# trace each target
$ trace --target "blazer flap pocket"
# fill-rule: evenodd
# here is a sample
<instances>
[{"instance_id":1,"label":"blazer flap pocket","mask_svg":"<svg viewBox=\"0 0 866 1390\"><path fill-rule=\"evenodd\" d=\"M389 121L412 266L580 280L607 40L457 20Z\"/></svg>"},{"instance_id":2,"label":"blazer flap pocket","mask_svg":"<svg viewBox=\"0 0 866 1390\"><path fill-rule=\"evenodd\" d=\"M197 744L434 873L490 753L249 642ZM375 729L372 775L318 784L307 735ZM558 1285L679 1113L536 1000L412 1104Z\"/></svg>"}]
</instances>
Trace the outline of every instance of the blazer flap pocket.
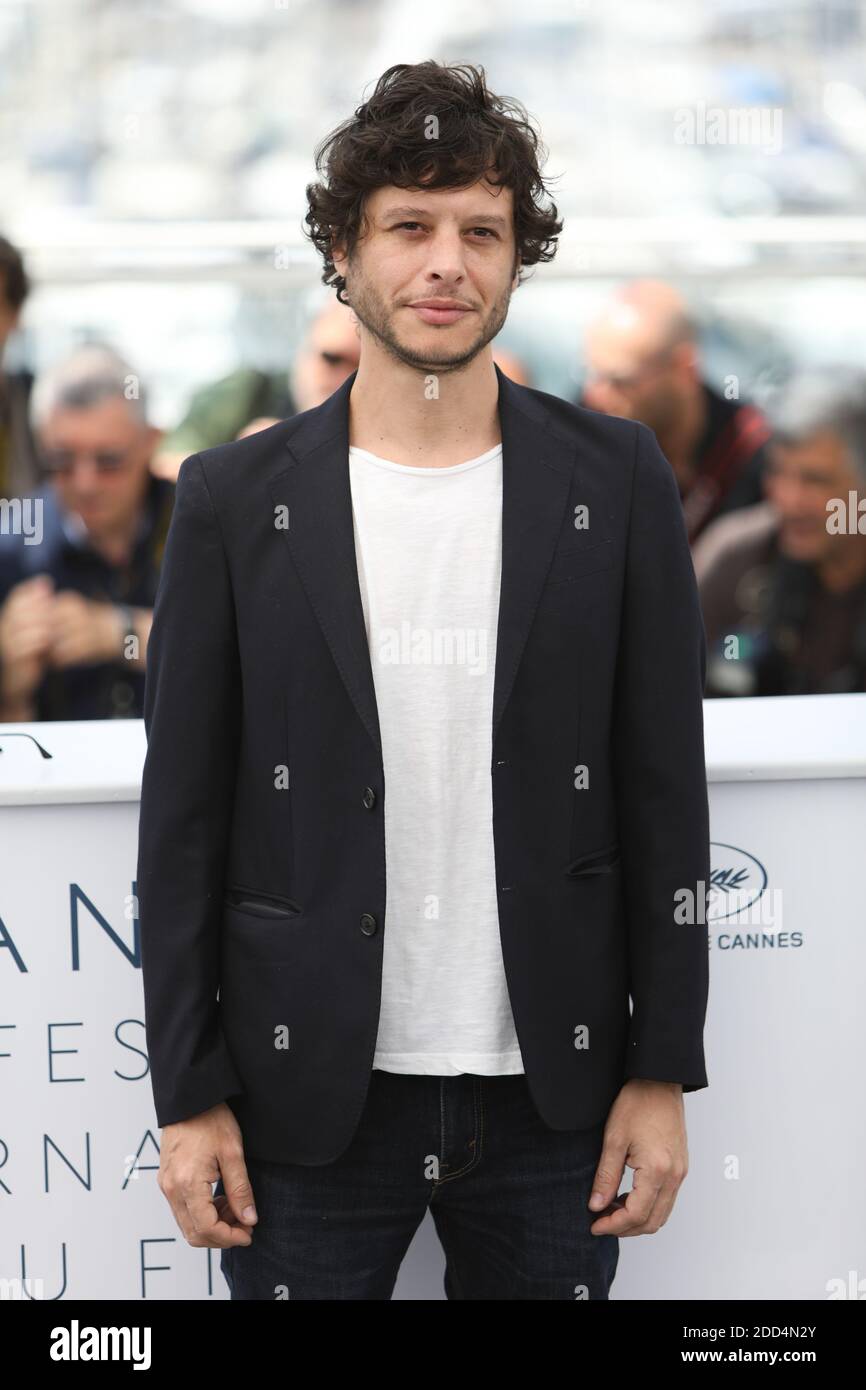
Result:
<instances>
[{"instance_id":1,"label":"blazer flap pocket","mask_svg":"<svg viewBox=\"0 0 866 1390\"><path fill-rule=\"evenodd\" d=\"M583 854L572 861L566 870L566 875L570 877L576 877L610 873L616 870L620 864L621 860L620 848L618 842L604 848Z\"/></svg>"},{"instance_id":2,"label":"blazer flap pocket","mask_svg":"<svg viewBox=\"0 0 866 1390\"><path fill-rule=\"evenodd\" d=\"M612 540L606 539L592 544L573 544L556 552L547 575L547 584L553 584L579 578L592 573L613 567L614 549Z\"/></svg>"},{"instance_id":3,"label":"blazer flap pocket","mask_svg":"<svg viewBox=\"0 0 866 1390\"><path fill-rule=\"evenodd\" d=\"M286 919L298 915L302 910L300 906L292 900L284 896L252 890L239 886L234 886L226 890L224 902L227 907L242 914L269 919Z\"/></svg>"}]
</instances>

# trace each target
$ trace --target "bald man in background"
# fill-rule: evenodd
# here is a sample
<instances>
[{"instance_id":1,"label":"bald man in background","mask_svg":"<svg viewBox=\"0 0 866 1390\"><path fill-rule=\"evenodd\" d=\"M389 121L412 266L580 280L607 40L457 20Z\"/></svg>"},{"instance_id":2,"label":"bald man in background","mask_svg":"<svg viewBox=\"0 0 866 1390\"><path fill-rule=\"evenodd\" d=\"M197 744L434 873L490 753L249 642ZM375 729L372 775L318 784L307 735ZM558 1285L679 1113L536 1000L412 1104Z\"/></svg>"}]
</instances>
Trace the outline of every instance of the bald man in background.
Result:
<instances>
[{"instance_id":1,"label":"bald man in background","mask_svg":"<svg viewBox=\"0 0 866 1390\"><path fill-rule=\"evenodd\" d=\"M720 394L702 378L696 328L683 297L664 281L644 280L629 283L617 291L590 325L585 336L586 376L580 403L597 411L642 421L652 429L675 474L683 505L689 539L691 544L710 522L722 514L761 502L768 426L758 407Z\"/></svg>"}]
</instances>

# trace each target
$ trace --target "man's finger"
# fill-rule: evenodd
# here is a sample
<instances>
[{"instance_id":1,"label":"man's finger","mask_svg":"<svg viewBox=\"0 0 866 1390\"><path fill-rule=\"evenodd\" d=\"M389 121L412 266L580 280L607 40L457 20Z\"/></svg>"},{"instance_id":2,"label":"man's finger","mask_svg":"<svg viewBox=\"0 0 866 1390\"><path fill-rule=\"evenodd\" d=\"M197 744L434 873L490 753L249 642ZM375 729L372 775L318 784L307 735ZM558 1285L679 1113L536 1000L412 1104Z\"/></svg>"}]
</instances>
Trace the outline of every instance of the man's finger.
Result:
<instances>
[{"instance_id":1,"label":"man's finger","mask_svg":"<svg viewBox=\"0 0 866 1390\"><path fill-rule=\"evenodd\" d=\"M663 1183L651 1208L643 1220L639 1220L635 1217L628 1218L629 1224L619 1229L605 1227L596 1231L597 1222L592 1229L594 1234L611 1234L619 1236L633 1236L645 1234L653 1234L667 1221L674 1204L679 1184L673 1181ZM627 1201L623 1211L629 1210ZM618 1211L611 1216L620 1216Z\"/></svg>"},{"instance_id":2,"label":"man's finger","mask_svg":"<svg viewBox=\"0 0 866 1390\"><path fill-rule=\"evenodd\" d=\"M250 1223L238 1220L228 1199L223 1193L213 1198L220 1220L230 1227L251 1231Z\"/></svg>"},{"instance_id":3,"label":"man's finger","mask_svg":"<svg viewBox=\"0 0 866 1390\"><path fill-rule=\"evenodd\" d=\"M159 1184L160 1188L168 1202L177 1225L187 1243L191 1243L191 1238L193 1234L192 1227L188 1217L186 1203L180 1191L166 1182L160 1173Z\"/></svg>"},{"instance_id":4,"label":"man's finger","mask_svg":"<svg viewBox=\"0 0 866 1390\"><path fill-rule=\"evenodd\" d=\"M675 1202L679 1186L675 1180L670 1180L663 1183L646 1223L645 1223L649 1233L653 1233L662 1227L669 1218Z\"/></svg>"},{"instance_id":5,"label":"man's finger","mask_svg":"<svg viewBox=\"0 0 866 1390\"><path fill-rule=\"evenodd\" d=\"M627 1151L627 1140L612 1134L604 1137L603 1146L593 1181L589 1206L592 1211L602 1211L616 1196L623 1176Z\"/></svg>"},{"instance_id":6,"label":"man's finger","mask_svg":"<svg viewBox=\"0 0 866 1390\"><path fill-rule=\"evenodd\" d=\"M52 639L51 631L46 624L39 623L27 627L21 631L12 631L8 633L5 648L7 659L12 661L26 659L32 656L41 654Z\"/></svg>"},{"instance_id":7,"label":"man's finger","mask_svg":"<svg viewBox=\"0 0 866 1390\"><path fill-rule=\"evenodd\" d=\"M257 1218L252 1190L242 1151L233 1149L230 1153L223 1152L218 1157L223 1187L236 1218L248 1227L256 1223Z\"/></svg>"},{"instance_id":8,"label":"man's finger","mask_svg":"<svg viewBox=\"0 0 866 1390\"><path fill-rule=\"evenodd\" d=\"M590 1229L593 1234L605 1234L622 1235L637 1234L648 1219L662 1186L663 1179L661 1174L656 1174L645 1168L638 1168L635 1172L632 1190L626 1196L625 1205L619 1209L593 1223Z\"/></svg>"},{"instance_id":9,"label":"man's finger","mask_svg":"<svg viewBox=\"0 0 866 1390\"><path fill-rule=\"evenodd\" d=\"M231 1225L222 1219L215 1204L210 1182L202 1178L186 1195L186 1213L194 1236L188 1243L223 1248L239 1245L250 1245L252 1240L248 1227L240 1225Z\"/></svg>"},{"instance_id":10,"label":"man's finger","mask_svg":"<svg viewBox=\"0 0 866 1390\"><path fill-rule=\"evenodd\" d=\"M5 621L11 626L16 626L35 621L39 619L44 621L48 619L52 611L55 600L51 594L25 595L18 595L13 591L7 599L4 614Z\"/></svg>"},{"instance_id":11,"label":"man's finger","mask_svg":"<svg viewBox=\"0 0 866 1390\"><path fill-rule=\"evenodd\" d=\"M44 574L38 574L20 581L11 588L6 600L18 604L43 602L46 597L51 597L54 590L54 582L51 576Z\"/></svg>"}]
</instances>

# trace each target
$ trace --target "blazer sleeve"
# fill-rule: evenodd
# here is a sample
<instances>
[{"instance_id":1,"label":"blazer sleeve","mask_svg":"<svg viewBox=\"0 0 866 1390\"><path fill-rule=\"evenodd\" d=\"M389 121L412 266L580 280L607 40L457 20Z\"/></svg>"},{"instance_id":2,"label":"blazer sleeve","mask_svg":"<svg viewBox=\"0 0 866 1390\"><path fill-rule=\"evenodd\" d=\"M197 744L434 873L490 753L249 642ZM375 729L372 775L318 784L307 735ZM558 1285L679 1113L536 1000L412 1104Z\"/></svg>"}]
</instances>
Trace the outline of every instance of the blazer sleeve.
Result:
<instances>
[{"instance_id":1,"label":"blazer sleeve","mask_svg":"<svg viewBox=\"0 0 866 1390\"><path fill-rule=\"evenodd\" d=\"M635 455L613 725L613 759L627 923L629 977L632 1006L624 1077L681 1082L684 1092L707 1087L703 1039L709 980L709 950L704 905L710 877L709 816L703 729L703 698L706 676L706 638L681 503L672 469L649 426L636 424ZM684 891L692 894L693 911L684 913Z\"/></svg>"},{"instance_id":2,"label":"blazer sleeve","mask_svg":"<svg viewBox=\"0 0 866 1390\"><path fill-rule=\"evenodd\" d=\"M239 658L233 597L223 541L199 454L181 464L156 596L146 662L144 717L147 747L143 771L139 828L137 886L147 1043L157 1121L161 1127L198 1114L243 1089L220 1028L218 993L224 863L232 815L241 704Z\"/></svg>"}]
</instances>

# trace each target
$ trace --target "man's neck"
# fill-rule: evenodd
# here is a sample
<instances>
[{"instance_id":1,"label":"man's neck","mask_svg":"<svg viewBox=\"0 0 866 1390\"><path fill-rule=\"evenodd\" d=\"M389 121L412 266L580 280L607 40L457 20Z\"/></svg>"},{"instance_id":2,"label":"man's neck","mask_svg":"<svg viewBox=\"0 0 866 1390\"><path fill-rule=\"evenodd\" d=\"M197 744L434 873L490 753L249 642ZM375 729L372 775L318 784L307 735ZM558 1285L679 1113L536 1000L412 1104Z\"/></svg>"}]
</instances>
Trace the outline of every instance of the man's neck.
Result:
<instances>
[{"instance_id":1,"label":"man's neck","mask_svg":"<svg viewBox=\"0 0 866 1390\"><path fill-rule=\"evenodd\" d=\"M858 534L847 539L851 542L834 547L827 559L818 565L818 572L821 584L828 593L843 594L860 585L866 578L866 551L861 538Z\"/></svg>"},{"instance_id":2,"label":"man's neck","mask_svg":"<svg viewBox=\"0 0 866 1390\"><path fill-rule=\"evenodd\" d=\"M117 568L125 568L131 560L138 528L138 518L135 517L110 531L103 532L98 536L90 535L90 545L110 566Z\"/></svg>"},{"instance_id":3,"label":"man's neck","mask_svg":"<svg viewBox=\"0 0 866 1390\"><path fill-rule=\"evenodd\" d=\"M125 568L132 559L141 523L141 509L146 503L142 496L135 511L120 519L111 527L102 529L96 534L91 531L88 537L90 548L98 554L109 564L117 568Z\"/></svg>"},{"instance_id":4,"label":"man's neck","mask_svg":"<svg viewBox=\"0 0 866 1390\"><path fill-rule=\"evenodd\" d=\"M660 447L668 460L682 489L687 488L694 479L698 463L695 452L706 425L706 402L700 384L696 382L696 389L684 395L679 409L671 419L667 428L657 434Z\"/></svg>"},{"instance_id":5,"label":"man's neck","mask_svg":"<svg viewBox=\"0 0 866 1390\"><path fill-rule=\"evenodd\" d=\"M401 465L434 468L448 467L478 457L502 442L498 410L498 380L490 352L482 351L464 370L439 373L407 366L379 353L363 354L349 397L349 444Z\"/></svg>"}]
</instances>

